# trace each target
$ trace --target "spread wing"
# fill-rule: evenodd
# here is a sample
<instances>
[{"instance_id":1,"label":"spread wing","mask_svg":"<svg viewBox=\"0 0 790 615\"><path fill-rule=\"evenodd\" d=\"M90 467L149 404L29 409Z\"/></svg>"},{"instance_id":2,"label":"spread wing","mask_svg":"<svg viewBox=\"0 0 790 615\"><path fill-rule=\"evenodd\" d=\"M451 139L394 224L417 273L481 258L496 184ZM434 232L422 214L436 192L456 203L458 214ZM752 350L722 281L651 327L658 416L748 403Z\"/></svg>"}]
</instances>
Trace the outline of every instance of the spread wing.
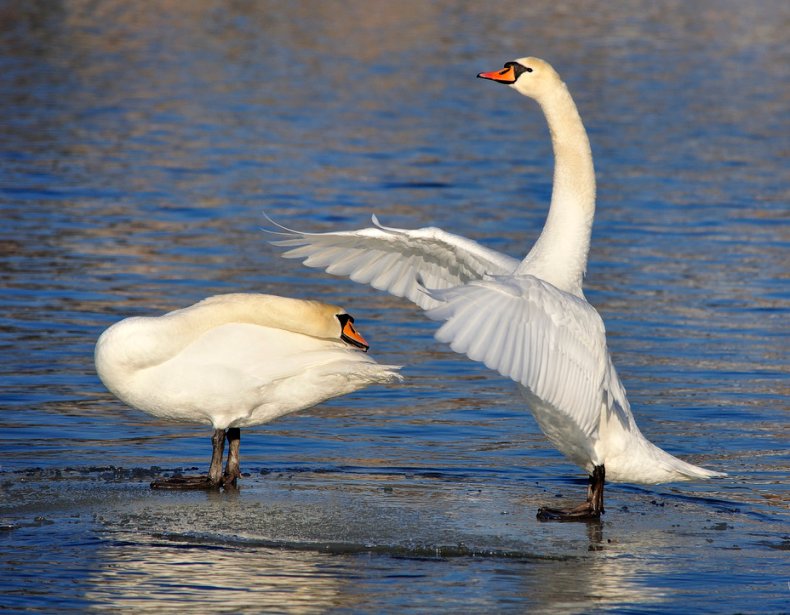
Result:
<instances>
[{"instance_id":1,"label":"spread wing","mask_svg":"<svg viewBox=\"0 0 790 615\"><path fill-rule=\"evenodd\" d=\"M446 321L435 335L438 340L450 344L452 349L486 365L526 387L535 395L572 420L588 436L593 436L599 423L602 400L609 380L610 364L603 323L596 310L584 300L564 292L538 278L528 276L508 276L474 281L459 287L430 292L441 304L427 312L429 318ZM616 391L615 396L624 398L624 391Z\"/></svg>"},{"instance_id":2,"label":"spread wing","mask_svg":"<svg viewBox=\"0 0 790 615\"><path fill-rule=\"evenodd\" d=\"M487 275L506 275L515 270L519 261L468 239L432 227L410 230L385 227L373 216L373 227L356 230L320 233L308 233L291 230L269 221L280 229L277 233L285 238L271 242L275 245L292 248L282 255L287 258L303 259L305 266L320 268L331 274L349 277L353 280L410 300L426 310L440 304L428 294L425 289L443 289L467 283Z\"/></svg>"}]
</instances>

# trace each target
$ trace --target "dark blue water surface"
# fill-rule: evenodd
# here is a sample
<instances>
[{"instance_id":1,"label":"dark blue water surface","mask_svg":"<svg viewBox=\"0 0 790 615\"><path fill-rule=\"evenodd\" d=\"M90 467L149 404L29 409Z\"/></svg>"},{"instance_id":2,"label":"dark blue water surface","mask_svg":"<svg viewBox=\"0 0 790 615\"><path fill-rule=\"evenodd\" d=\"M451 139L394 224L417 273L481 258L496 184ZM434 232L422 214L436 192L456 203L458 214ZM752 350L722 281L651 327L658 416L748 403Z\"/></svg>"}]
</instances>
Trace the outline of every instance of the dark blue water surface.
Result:
<instances>
[{"instance_id":1,"label":"dark blue water surface","mask_svg":"<svg viewBox=\"0 0 790 615\"><path fill-rule=\"evenodd\" d=\"M241 611L308 612L790 612L790 500L788 451L789 233L788 214L788 29L790 6L787 2L382 2L0 2L0 457L0 610L180 612ZM725 480L653 487L610 485L602 524L539 524L535 509L581 497L585 478L546 442L511 383L432 340L436 326L405 301L282 259L263 231L265 211L284 225L314 231L365 226L372 212L392 227L437 225L518 257L526 252L543 224L551 188L552 155L545 121L534 103L474 75L526 54L544 57L557 68L573 92L591 138L600 185L586 295L605 317L611 349L643 433L671 452L731 476ZM147 488L152 476L208 465L209 430L165 423L126 407L104 390L94 373L92 348L102 329L125 316L160 313L217 293L241 291L321 298L352 311L379 361L406 365L404 385L372 388L242 433L243 488L237 493L159 493Z\"/></svg>"}]
</instances>

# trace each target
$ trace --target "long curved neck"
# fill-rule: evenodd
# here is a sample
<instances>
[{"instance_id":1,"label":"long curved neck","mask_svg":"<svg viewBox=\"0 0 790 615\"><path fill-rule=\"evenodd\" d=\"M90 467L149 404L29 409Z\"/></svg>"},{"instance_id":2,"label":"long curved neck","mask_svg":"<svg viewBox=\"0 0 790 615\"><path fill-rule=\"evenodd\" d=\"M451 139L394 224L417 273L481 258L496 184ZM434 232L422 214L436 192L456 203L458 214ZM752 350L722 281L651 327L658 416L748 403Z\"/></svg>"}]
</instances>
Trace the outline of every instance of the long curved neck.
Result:
<instances>
[{"instance_id":1,"label":"long curved neck","mask_svg":"<svg viewBox=\"0 0 790 615\"><path fill-rule=\"evenodd\" d=\"M561 83L547 95L538 101L546 117L551 135L555 160L552 198L546 222L539 238L516 272L528 273L549 282L561 289L580 296L586 266L595 207L596 184L591 150L587 134L575 104L565 84Z\"/></svg>"}]
</instances>

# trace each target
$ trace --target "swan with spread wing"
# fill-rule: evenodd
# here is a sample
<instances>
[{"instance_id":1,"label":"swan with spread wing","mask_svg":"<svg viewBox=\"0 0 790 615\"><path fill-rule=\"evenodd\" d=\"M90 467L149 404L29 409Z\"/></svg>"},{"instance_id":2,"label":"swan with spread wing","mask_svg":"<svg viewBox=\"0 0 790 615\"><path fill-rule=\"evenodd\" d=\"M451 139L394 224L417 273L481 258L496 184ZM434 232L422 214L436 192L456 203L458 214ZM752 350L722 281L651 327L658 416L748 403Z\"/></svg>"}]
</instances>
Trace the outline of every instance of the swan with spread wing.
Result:
<instances>
[{"instance_id":1,"label":"swan with spread wing","mask_svg":"<svg viewBox=\"0 0 790 615\"><path fill-rule=\"evenodd\" d=\"M279 227L284 238L272 243L289 248L284 257L302 259L305 264L404 297L425 309L429 317L444 322L435 337L453 349L516 381L543 432L559 451L591 475L587 501L568 510L541 508L537 517L547 520L596 520L603 511L604 480L650 484L710 478L723 474L689 464L658 448L643 436L634 420L626 395L608 351L603 319L585 299L582 288L595 209L596 185L590 144L577 108L564 82L547 62L530 56L506 63L501 70L479 73L478 77L507 85L539 103L549 125L555 160L552 197L547 219L538 240L522 261L484 247L476 242L432 227L412 230L385 227L373 216L374 227L351 231L307 233Z\"/></svg>"}]
</instances>

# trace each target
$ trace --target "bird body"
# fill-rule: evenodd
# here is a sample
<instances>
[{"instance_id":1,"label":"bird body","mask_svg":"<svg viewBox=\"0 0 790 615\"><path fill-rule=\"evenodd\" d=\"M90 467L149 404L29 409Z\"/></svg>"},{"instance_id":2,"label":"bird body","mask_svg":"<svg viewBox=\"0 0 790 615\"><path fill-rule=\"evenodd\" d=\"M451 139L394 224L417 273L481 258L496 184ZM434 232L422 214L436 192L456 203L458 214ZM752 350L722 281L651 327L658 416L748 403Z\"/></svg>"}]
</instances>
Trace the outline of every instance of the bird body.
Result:
<instances>
[{"instance_id":1,"label":"bird body","mask_svg":"<svg viewBox=\"0 0 790 615\"><path fill-rule=\"evenodd\" d=\"M114 324L101 335L96 345L95 360L98 374L106 387L122 401L153 416L174 421L209 424L221 431L261 424L373 384L400 380L397 367L378 363L354 346L368 347L353 326L353 320L339 307L322 303L261 294L228 294L211 297L189 307L155 317L131 317Z\"/></svg>"},{"instance_id":2,"label":"bird body","mask_svg":"<svg viewBox=\"0 0 790 615\"><path fill-rule=\"evenodd\" d=\"M324 233L306 233L280 227L283 238L272 243L291 248L283 256L302 259L304 263L407 298L426 310L429 317L443 322L435 337L455 350L516 381L537 421L549 440L572 461L600 479L600 509L602 505L603 466L612 481L651 483L707 478L722 475L681 461L650 443L636 426L626 395L609 355L604 325L599 313L585 300L582 285L587 263L596 198L594 166L588 136L570 92L551 65L537 58L523 58L506 64L504 69L477 76L506 84L539 103L549 125L555 159L552 199L546 223L534 246L521 261L485 247L473 241L433 227L413 230L385 227L373 216L374 228Z\"/></svg>"}]
</instances>

